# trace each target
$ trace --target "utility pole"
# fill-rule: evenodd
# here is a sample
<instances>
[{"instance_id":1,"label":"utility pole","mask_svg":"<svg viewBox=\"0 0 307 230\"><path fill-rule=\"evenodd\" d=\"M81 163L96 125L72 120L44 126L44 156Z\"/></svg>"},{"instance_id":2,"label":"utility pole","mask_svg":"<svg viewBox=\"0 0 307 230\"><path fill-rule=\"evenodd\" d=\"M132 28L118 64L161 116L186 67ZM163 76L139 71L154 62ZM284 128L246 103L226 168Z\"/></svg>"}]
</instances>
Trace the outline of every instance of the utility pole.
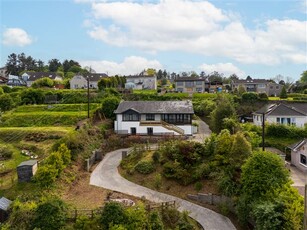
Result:
<instances>
[{"instance_id":1,"label":"utility pole","mask_svg":"<svg viewBox=\"0 0 307 230\"><path fill-rule=\"evenodd\" d=\"M88 105L88 118L90 118L90 101L89 86L89 76L87 76L87 91Z\"/></svg>"},{"instance_id":2,"label":"utility pole","mask_svg":"<svg viewBox=\"0 0 307 230\"><path fill-rule=\"evenodd\" d=\"M265 114L263 111L262 116L262 151L265 151Z\"/></svg>"}]
</instances>

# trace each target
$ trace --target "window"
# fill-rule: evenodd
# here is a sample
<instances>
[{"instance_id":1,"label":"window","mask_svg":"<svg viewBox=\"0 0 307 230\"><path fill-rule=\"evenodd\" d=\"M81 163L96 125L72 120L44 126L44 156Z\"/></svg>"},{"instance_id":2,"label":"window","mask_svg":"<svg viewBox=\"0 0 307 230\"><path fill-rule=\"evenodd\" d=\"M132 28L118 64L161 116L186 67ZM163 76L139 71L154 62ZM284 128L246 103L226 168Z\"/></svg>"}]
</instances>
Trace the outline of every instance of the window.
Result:
<instances>
[{"instance_id":1,"label":"window","mask_svg":"<svg viewBox=\"0 0 307 230\"><path fill-rule=\"evenodd\" d=\"M276 119L277 124L278 123L280 123L280 118L278 116Z\"/></svg>"},{"instance_id":2,"label":"window","mask_svg":"<svg viewBox=\"0 0 307 230\"><path fill-rule=\"evenodd\" d=\"M127 114L123 114L123 121L139 121L140 119L139 120L139 115L135 113L125 113Z\"/></svg>"},{"instance_id":3,"label":"window","mask_svg":"<svg viewBox=\"0 0 307 230\"><path fill-rule=\"evenodd\" d=\"M203 82L201 81L196 81L196 85L202 85Z\"/></svg>"},{"instance_id":4,"label":"window","mask_svg":"<svg viewBox=\"0 0 307 230\"><path fill-rule=\"evenodd\" d=\"M176 85L179 86L183 86L183 82L176 82Z\"/></svg>"},{"instance_id":5,"label":"window","mask_svg":"<svg viewBox=\"0 0 307 230\"><path fill-rule=\"evenodd\" d=\"M149 121L154 121L155 119L155 114L146 114L146 120Z\"/></svg>"},{"instance_id":6,"label":"window","mask_svg":"<svg viewBox=\"0 0 307 230\"><path fill-rule=\"evenodd\" d=\"M266 87L265 84L260 84L259 83L258 88L265 88Z\"/></svg>"},{"instance_id":7,"label":"window","mask_svg":"<svg viewBox=\"0 0 307 230\"><path fill-rule=\"evenodd\" d=\"M194 82L192 81L193 82L187 81L189 82L185 82L185 86L188 87L194 87Z\"/></svg>"},{"instance_id":8,"label":"window","mask_svg":"<svg viewBox=\"0 0 307 230\"><path fill-rule=\"evenodd\" d=\"M300 163L306 166L307 166L307 160L305 155L301 154L300 155Z\"/></svg>"},{"instance_id":9,"label":"window","mask_svg":"<svg viewBox=\"0 0 307 230\"><path fill-rule=\"evenodd\" d=\"M196 91L200 93L203 91L203 88L196 88Z\"/></svg>"}]
</instances>

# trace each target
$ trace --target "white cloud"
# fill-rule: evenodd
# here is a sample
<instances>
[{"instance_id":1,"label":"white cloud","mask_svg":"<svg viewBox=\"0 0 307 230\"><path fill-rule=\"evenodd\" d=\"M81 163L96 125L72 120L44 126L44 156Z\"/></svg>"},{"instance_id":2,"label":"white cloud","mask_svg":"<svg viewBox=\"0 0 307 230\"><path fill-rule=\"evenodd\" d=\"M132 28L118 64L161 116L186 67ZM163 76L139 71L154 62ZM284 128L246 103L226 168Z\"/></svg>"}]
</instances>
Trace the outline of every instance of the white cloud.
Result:
<instances>
[{"instance_id":1,"label":"white cloud","mask_svg":"<svg viewBox=\"0 0 307 230\"><path fill-rule=\"evenodd\" d=\"M19 46L24 47L22 46L30 45L33 41L33 40L30 35L28 35L26 31L20 28L7 28L3 33L3 38L2 42L4 45L11 46Z\"/></svg>"},{"instance_id":2,"label":"white cloud","mask_svg":"<svg viewBox=\"0 0 307 230\"><path fill-rule=\"evenodd\" d=\"M205 63L198 67L200 69L206 73L209 74L215 71L222 73L227 77L231 75L231 74L235 74L239 77L244 77L246 76L245 72L240 69L236 66L231 63L219 63L210 65Z\"/></svg>"},{"instance_id":3,"label":"white cloud","mask_svg":"<svg viewBox=\"0 0 307 230\"><path fill-rule=\"evenodd\" d=\"M305 63L306 49L307 42L306 33L307 21L289 20L269 20L263 23L262 27L257 29L248 29L241 21L240 16L233 12L226 12L218 8L211 3L206 1L162 0L156 3L138 2L95 2L91 3L92 8L93 24L89 29L88 34L93 38L115 46L124 47L134 47L151 52L178 50L193 53L197 53L208 56L217 56L230 58L241 63L258 63L270 65L289 62L300 63ZM91 24L87 21L87 25Z\"/></svg>"},{"instance_id":4,"label":"white cloud","mask_svg":"<svg viewBox=\"0 0 307 230\"><path fill-rule=\"evenodd\" d=\"M104 60L98 61L79 61L79 62L83 67L87 66L92 68L93 69L97 72L102 73L107 73L109 76L113 76L117 74L120 75L129 75L138 74L145 69L151 68L158 69L163 69L163 66L156 60L147 60L146 58L134 56L130 56L125 58L122 63L113 62Z\"/></svg>"}]
</instances>

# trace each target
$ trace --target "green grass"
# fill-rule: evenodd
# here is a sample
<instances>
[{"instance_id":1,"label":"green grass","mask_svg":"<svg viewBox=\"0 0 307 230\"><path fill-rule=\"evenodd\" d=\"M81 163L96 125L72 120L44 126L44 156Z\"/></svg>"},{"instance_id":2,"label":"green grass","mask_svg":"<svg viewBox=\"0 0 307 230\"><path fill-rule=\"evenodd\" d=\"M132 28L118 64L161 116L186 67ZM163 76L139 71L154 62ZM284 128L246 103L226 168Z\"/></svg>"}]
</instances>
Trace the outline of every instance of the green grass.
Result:
<instances>
[{"instance_id":1,"label":"green grass","mask_svg":"<svg viewBox=\"0 0 307 230\"><path fill-rule=\"evenodd\" d=\"M57 136L59 137L63 137L64 136L69 132L73 130L73 127L0 127L0 140L4 142L18 142L22 140L26 137L30 135L46 135L53 138Z\"/></svg>"},{"instance_id":2,"label":"green grass","mask_svg":"<svg viewBox=\"0 0 307 230\"><path fill-rule=\"evenodd\" d=\"M147 94L152 95L157 93L157 91L155 90L138 90L134 89L133 92L135 94Z\"/></svg>"},{"instance_id":3,"label":"green grass","mask_svg":"<svg viewBox=\"0 0 307 230\"><path fill-rule=\"evenodd\" d=\"M88 105L86 104L56 104L54 105L25 105L17 107L13 112L15 113L34 112L74 112L87 111L88 107ZM101 105L102 104L96 103L91 103L90 106L90 111L98 109Z\"/></svg>"},{"instance_id":4,"label":"green grass","mask_svg":"<svg viewBox=\"0 0 307 230\"><path fill-rule=\"evenodd\" d=\"M204 99L214 99L218 96L217 95L216 93L194 93L193 96L193 100Z\"/></svg>"},{"instance_id":5,"label":"green grass","mask_svg":"<svg viewBox=\"0 0 307 230\"><path fill-rule=\"evenodd\" d=\"M272 101L281 100L291 101L294 99L291 97L289 97L285 99L281 99L280 97L269 97L269 100L274 100Z\"/></svg>"}]
</instances>

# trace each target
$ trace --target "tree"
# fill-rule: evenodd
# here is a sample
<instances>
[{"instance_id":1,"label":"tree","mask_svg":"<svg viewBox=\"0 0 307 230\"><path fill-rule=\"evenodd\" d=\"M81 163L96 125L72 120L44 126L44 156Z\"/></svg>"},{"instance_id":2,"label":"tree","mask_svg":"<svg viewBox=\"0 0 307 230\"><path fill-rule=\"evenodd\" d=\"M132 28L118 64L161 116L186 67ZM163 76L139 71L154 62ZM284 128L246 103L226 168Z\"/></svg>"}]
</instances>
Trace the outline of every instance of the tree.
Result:
<instances>
[{"instance_id":1,"label":"tree","mask_svg":"<svg viewBox=\"0 0 307 230\"><path fill-rule=\"evenodd\" d=\"M300 82L303 83L307 83L307 70L303 71L303 73L301 75Z\"/></svg>"},{"instance_id":2,"label":"tree","mask_svg":"<svg viewBox=\"0 0 307 230\"><path fill-rule=\"evenodd\" d=\"M163 78L163 73L161 69L159 69L159 71L157 73L157 79L159 80Z\"/></svg>"},{"instance_id":3,"label":"tree","mask_svg":"<svg viewBox=\"0 0 307 230\"><path fill-rule=\"evenodd\" d=\"M289 172L284 166L283 162L279 156L270 152L261 151L253 154L246 162L242 167L241 181L242 183L242 191L245 195L251 199L251 202L265 197L268 193L273 191L281 187L285 184L290 181Z\"/></svg>"},{"instance_id":4,"label":"tree","mask_svg":"<svg viewBox=\"0 0 307 230\"><path fill-rule=\"evenodd\" d=\"M59 152L63 161L64 165L66 166L70 164L71 160L71 150L69 150L67 146L63 143L64 144L61 144L57 150L57 152Z\"/></svg>"},{"instance_id":5,"label":"tree","mask_svg":"<svg viewBox=\"0 0 307 230\"><path fill-rule=\"evenodd\" d=\"M242 132L237 132L234 136L232 146L230 152L230 164L236 167L237 168L241 168L242 165L251 154L252 153L252 149L251 145L247 140L245 137Z\"/></svg>"},{"instance_id":6,"label":"tree","mask_svg":"<svg viewBox=\"0 0 307 230\"><path fill-rule=\"evenodd\" d=\"M125 224L127 220L127 215L126 217L125 211L123 207L120 203L114 202L108 202L110 203L106 203L101 214L100 221L100 222L102 225L103 229L107 230L111 228L109 227L116 225Z\"/></svg>"},{"instance_id":7,"label":"tree","mask_svg":"<svg viewBox=\"0 0 307 230\"><path fill-rule=\"evenodd\" d=\"M230 100L227 96L228 95L219 95L216 102L217 105L210 115L211 118L214 131L218 133L223 129L223 120L224 118L228 118L235 117L236 115L235 109L232 102Z\"/></svg>"},{"instance_id":8,"label":"tree","mask_svg":"<svg viewBox=\"0 0 307 230\"><path fill-rule=\"evenodd\" d=\"M283 99L287 98L287 95L286 86L283 86L283 87L280 94L280 98L284 98Z\"/></svg>"},{"instance_id":9,"label":"tree","mask_svg":"<svg viewBox=\"0 0 307 230\"><path fill-rule=\"evenodd\" d=\"M119 98L115 97L116 96L112 96L105 98L102 102L102 108L101 110L105 117L114 119L115 117L114 111L115 111L118 106L120 102Z\"/></svg>"},{"instance_id":10,"label":"tree","mask_svg":"<svg viewBox=\"0 0 307 230\"><path fill-rule=\"evenodd\" d=\"M33 221L33 228L43 229L50 230L55 230L60 229L65 226L67 218L67 207L65 203L61 200L57 198L48 198L40 204L39 203L35 212L35 218Z\"/></svg>"},{"instance_id":11,"label":"tree","mask_svg":"<svg viewBox=\"0 0 307 230\"><path fill-rule=\"evenodd\" d=\"M238 90L239 95L241 95L245 93L246 91L245 87L243 85L239 85Z\"/></svg>"},{"instance_id":12,"label":"tree","mask_svg":"<svg viewBox=\"0 0 307 230\"><path fill-rule=\"evenodd\" d=\"M59 67L61 66L61 64L58 59L52 59L48 61L49 67L48 67L50 72L56 72Z\"/></svg>"},{"instance_id":13,"label":"tree","mask_svg":"<svg viewBox=\"0 0 307 230\"><path fill-rule=\"evenodd\" d=\"M18 64L18 56L14 53L13 53L9 55L5 66L6 66L7 70L7 74L18 75L19 71Z\"/></svg>"},{"instance_id":14,"label":"tree","mask_svg":"<svg viewBox=\"0 0 307 230\"><path fill-rule=\"evenodd\" d=\"M154 212L150 212L149 215L148 220L149 218L148 222L149 226L149 230L162 230L164 229L163 224L161 217L157 211L152 211Z\"/></svg>"},{"instance_id":15,"label":"tree","mask_svg":"<svg viewBox=\"0 0 307 230\"><path fill-rule=\"evenodd\" d=\"M8 94L3 94L1 95L0 96L0 109L3 113L3 111L7 111L11 109L12 108L14 103L12 97Z\"/></svg>"},{"instance_id":16,"label":"tree","mask_svg":"<svg viewBox=\"0 0 307 230\"><path fill-rule=\"evenodd\" d=\"M44 187L48 187L52 185L55 181L58 174L58 170L52 166L50 165L43 165L38 168L37 172L34 177L35 182L39 184L40 186Z\"/></svg>"}]
</instances>

